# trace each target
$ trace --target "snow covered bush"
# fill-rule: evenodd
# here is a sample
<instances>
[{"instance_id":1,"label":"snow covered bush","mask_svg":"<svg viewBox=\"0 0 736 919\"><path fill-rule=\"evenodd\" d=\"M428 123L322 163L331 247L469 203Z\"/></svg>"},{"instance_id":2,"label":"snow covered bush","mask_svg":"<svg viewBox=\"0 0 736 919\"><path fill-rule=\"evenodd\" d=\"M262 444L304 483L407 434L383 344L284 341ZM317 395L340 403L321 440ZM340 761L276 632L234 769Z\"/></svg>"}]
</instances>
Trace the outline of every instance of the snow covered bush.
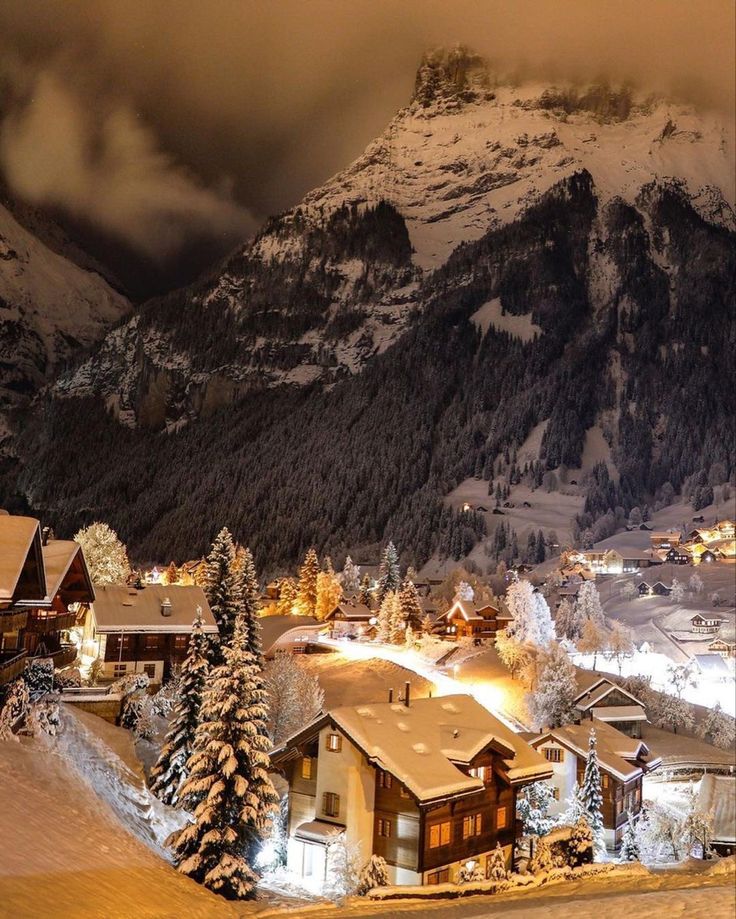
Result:
<instances>
[{"instance_id":1,"label":"snow covered bush","mask_svg":"<svg viewBox=\"0 0 736 919\"><path fill-rule=\"evenodd\" d=\"M592 861L594 856L594 835L589 822L585 816L581 815L574 824L571 831L569 839L569 852L571 857L569 863L573 866L584 864Z\"/></svg>"},{"instance_id":2,"label":"snow covered bush","mask_svg":"<svg viewBox=\"0 0 736 919\"><path fill-rule=\"evenodd\" d=\"M54 686L61 691L65 688L81 687L82 683L82 678L79 669L75 667L71 667L55 671L54 676Z\"/></svg>"},{"instance_id":3,"label":"snow covered bush","mask_svg":"<svg viewBox=\"0 0 736 919\"><path fill-rule=\"evenodd\" d=\"M715 706L709 711L698 726L697 732L698 736L717 747L728 750L733 749L736 739L736 719L721 710L720 702L716 702Z\"/></svg>"},{"instance_id":4,"label":"snow covered bush","mask_svg":"<svg viewBox=\"0 0 736 919\"><path fill-rule=\"evenodd\" d=\"M479 882L485 879L479 862L471 859L465 863L461 864L458 873L457 883L461 885L466 884Z\"/></svg>"},{"instance_id":5,"label":"snow covered bush","mask_svg":"<svg viewBox=\"0 0 736 919\"><path fill-rule=\"evenodd\" d=\"M343 833L328 845L327 852L327 862L328 894L332 899L341 900L345 897L354 895L358 889L361 875L360 858L358 847L353 844L348 844Z\"/></svg>"},{"instance_id":6,"label":"snow covered bush","mask_svg":"<svg viewBox=\"0 0 736 919\"><path fill-rule=\"evenodd\" d=\"M59 733L60 725L60 711L57 697L46 696L45 698L30 705L28 716L28 723L31 733L35 736L42 734L54 737Z\"/></svg>"},{"instance_id":7,"label":"snow covered bush","mask_svg":"<svg viewBox=\"0 0 736 919\"><path fill-rule=\"evenodd\" d=\"M533 874L539 874L550 870L554 865L550 846L543 836L535 843L533 854L529 862L529 871Z\"/></svg>"},{"instance_id":8,"label":"snow covered bush","mask_svg":"<svg viewBox=\"0 0 736 919\"><path fill-rule=\"evenodd\" d=\"M267 662L263 671L269 718L269 734L275 746L312 721L322 710L324 703L324 695L317 676L309 673L301 657L285 652L278 652L271 661Z\"/></svg>"},{"instance_id":9,"label":"snow covered bush","mask_svg":"<svg viewBox=\"0 0 736 919\"><path fill-rule=\"evenodd\" d=\"M370 858L362 870L359 878L356 892L358 895L363 896L375 888L388 886L389 882L388 873L388 867L385 859L374 854Z\"/></svg>"},{"instance_id":10,"label":"snow covered bush","mask_svg":"<svg viewBox=\"0 0 736 919\"><path fill-rule=\"evenodd\" d=\"M6 691L5 697L0 714L0 740L18 740L15 732L20 727L27 716L30 702L28 686L23 678L16 678Z\"/></svg>"},{"instance_id":11,"label":"snow covered bush","mask_svg":"<svg viewBox=\"0 0 736 919\"><path fill-rule=\"evenodd\" d=\"M31 698L37 697L52 691L54 680L54 668L53 661L49 658L42 658L38 659L34 659L27 663L23 676L27 684Z\"/></svg>"},{"instance_id":12,"label":"snow covered bush","mask_svg":"<svg viewBox=\"0 0 736 919\"><path fill-rule=\"evenodd\" d=\"M554 628L548 604L541 593L535 593L530 581L520 580L509 585L505 599L509 611L513 617L513 632L518 642L544 647L555 638Z\"/></svg>"},{"instance_id":13,"label":"snow covered bush","mask_svg":"<svg viewBox=\"0 0 736 919\"><path fill-rule=\"evenodd\" d=\"M544 836L551 829L556 820L548 816L548 811L554 800L554 794L552 788L545 782L540 781L532 783L522 788L517 799L517 813L523 824L523 831L524 835Z\"/></svg>"},{"instance_id":14,"label":"snow covered bush","mask_svg":"<svg viewBox=\"0 0 736 919\"><path fill-rule=\"evenodd\" d=\"M687 848L684 831L684 818L673 809L662 804L656 803L647 806L640 816L636 826L636 838L642 858L648 862L669 861L680 861L686 853Z\"/></svg>"},{"instance_id":15,"label":"snow covered bush","mask_svg":"<svg viewBox=\"0 0 736 919\"><path fill-rule=\"evenodd\" d=\"M155 722L154 718L155 714L152 697L146 694L142 694L138 707L134 725L132 727L134 735L138 740L151 740L155 734Z\"/></svg>"},{"instance_id":16,"label":"snow covered bush","mask_svg":"<svg viewBox=\"0 0 736 919\"><path fill-rule=\"evenodd\" d=\"M152 697L152 701L154 713L163 718L168 718L174 709L178 700L181 688L181 666L175 668L169 678Z\"/></svg>"},{"instance_id":17,"label":"snow covered bush","mask_svg":"<svg viewBox=\"0 0 736 919\"><path fill-rule=\"evenodd\" d=\"M627 822L622 841L618 859L622 862L640 861L640 849L636 831L636 827L630 811L627 816Z\"/></svg>"},{"instance_id":18,"label":"snow covered bush","mask_svg":"<svg viewBox=\"0 0 736 919\"><path fill-rule=\"evenodd\" d=\"M508 877L508 872L506 866L506 861L504 852L498 841L496 847L492 852L489 858L490 862L488 873L488 879L498 882L505 881Z\"/></svg>"}]
</instances>

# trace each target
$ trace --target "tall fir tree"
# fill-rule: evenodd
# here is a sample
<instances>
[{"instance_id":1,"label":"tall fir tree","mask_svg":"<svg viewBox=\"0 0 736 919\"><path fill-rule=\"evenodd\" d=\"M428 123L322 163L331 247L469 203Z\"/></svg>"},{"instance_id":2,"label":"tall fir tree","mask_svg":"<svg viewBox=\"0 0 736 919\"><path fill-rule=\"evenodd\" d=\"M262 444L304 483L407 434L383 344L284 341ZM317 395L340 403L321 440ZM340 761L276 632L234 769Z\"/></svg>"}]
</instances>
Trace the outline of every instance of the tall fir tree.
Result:
<instances>
[{"instance_id":1,"label":"tall fir tree","mask_svg":"<svg viewBox=\"0 0 736 919\"><path fill-rule=\"evenodd\" d=\"M224 650L231 642L236 618L242 607L242 588L238 569L235 563L236 551L232 536L225 526L218 534L207 558L205 593L218 629L219 640L211 642L210 659L213 666L219 666L224 660Z\"/></svg>"},{"instance_id":2,"label":"tall fir tree","mask_svg":"<svg viewBox=\"0 0 736 919\"><path fill-rule=\"evenodd\" d=\"M591 729L590 733L588 754L582 784L580 788L580 800L582 804L595 841L595 848L599 851L604 848L604 832L602 811L603 801L601 790L601 777L597 754L597 745L595 729Z\"/></svg>"},{"instance_id":3,"label":"tall fir tree","mask_svg":"<svg viewBox=\"0 0 736 919\"><path fill-rule=\"evenodd\" d=\"M307 552L299 571L298 594L298 603L300 611L303 615L314 616L317 602L317 586L318 576L321 570L318 556L314 548L310 548Z\"/></svg>"},{"instance_id":4,"label":"tall fir tree","mask_svg":"<svg viewBox=\"0 0 736 919\"><path fill-rule=\"evenodd\" d=\"M407 624L411 625L415 630L421 627L424 613L418 592L412 580L406 578L403 583L399 595L399 601L403 618Z\"/></svg>"},{"instance_id":5,"label":"tall fir tree","mask_svg":"<svg viewBox=\"0 0 736 919\"><path fill-rule=\"evenodd\" d=\"M374 594L371 587L371 580L368 574L365 574L362 579L359 594L359 599L362 604L368 607L371 607L374 601Z\"/></svg>"},{"instance_id":6,"label":"tall fir tree","mask_svg":"<svg viewBox=\"0 0 736 919\"><path fill-rule=\"evenodd\" d=\"M189 773L179 792L182 806L193 811L194 821L169 837L177 869L227 899L245 899L254 897L257 882L256 857L278 804L278 799L268 774L270 744L267 735L265 692L259 669L248 647L247 624L243 615L236 619L232 641L224 650L225 662L210 674L204 693L192 754L187 765Z\"/></svg>"},{"instance_id":7,"label":"tall fir tree","mask_svg":"<svg viewBox=\"0 0 736 919\"><path fill-rule=\"evenodd\" d=\"M381 561L379 572L379 581L377 591L377 599L380 604L388 592L396 592L400 589L401 583L400 571L397 551L392 541L389 541L384 550Z\"/></svg>"},{"instance_id":8,"label":"tall fir tree","mask_svg":"<svg viewBox=\"0 0 736 919\"><path fill-rule=\"evenodd\" d=\"M349 554L345 560L343 569L339 577L345 597L356 596L360 590L360 567L354 564Z\"/></svg>"},{"instance_id":9,"label":"tall fir tree","mask_svg":"<svg viewBox=\"0 0 736 919\"><path fill-rule=\"evenodd\" d=\"M202 611L199 607L192 626L187 655L182 665L179 683L179 693L170 727L157 761L151 772L152 790L166 805L177 805L179 787L187 775L187 762L191 754L206 680L209 669L208 654L208 639L203 630Z\"/></svg>"},{"instance_id":10,"label":"tall fir tree","mask_svg":"<svg viewBox=\"0 0 736 919\"><path fill-rule=\"evenodd\" d=\"M258 663L262 668L262 653L261 628L258 615L259 603L259 582L252 553L248 547L238 546L236 550L235 565L241 586L242 600L242 611L247 624L249 650L255 657Z\"/></svg>"}]
</instances>

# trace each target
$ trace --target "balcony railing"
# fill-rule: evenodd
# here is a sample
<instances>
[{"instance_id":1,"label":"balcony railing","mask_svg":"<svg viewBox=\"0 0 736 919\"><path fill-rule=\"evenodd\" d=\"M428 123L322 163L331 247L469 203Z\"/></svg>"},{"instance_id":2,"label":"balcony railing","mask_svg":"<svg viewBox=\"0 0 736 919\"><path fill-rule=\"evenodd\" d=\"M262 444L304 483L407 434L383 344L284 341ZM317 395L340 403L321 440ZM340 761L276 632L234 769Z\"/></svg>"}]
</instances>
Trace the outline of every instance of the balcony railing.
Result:
<instances>
[{"instance_id":1,"label":"balcony railing","mask_svg":"<svg viewBox=\"0 0 736 919\"><path fill-rule=\"evenodd\" d=\"M38 617L32 613L29 617L26 628L29 633L40 634L46 634L69 629L74 627L76 623L76 614L72 613L64 613L45 617Z\"/></svg>"},{"instance_id":2,"label":"balcony railing","mask_svg":"<svg viewBox=\"0 0 736 919\"><path fill-rule=\"evenodd\" d=\"M23 672L26 666L27 652L25 649L20 650L16 649L0 651L0 685L8 683L20 676Z\"/></svg>"}]
</instances>

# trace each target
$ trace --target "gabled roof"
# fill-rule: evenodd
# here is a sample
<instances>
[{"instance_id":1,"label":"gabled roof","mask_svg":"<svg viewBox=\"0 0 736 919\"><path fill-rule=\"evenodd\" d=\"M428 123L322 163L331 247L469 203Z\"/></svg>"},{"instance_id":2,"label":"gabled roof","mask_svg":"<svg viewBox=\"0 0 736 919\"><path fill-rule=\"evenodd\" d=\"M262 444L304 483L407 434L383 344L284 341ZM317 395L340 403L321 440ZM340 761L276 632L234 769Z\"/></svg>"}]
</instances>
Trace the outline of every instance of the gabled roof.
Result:
<instances>
[{"instance_id":1,"label":"gabled roof","mask_svg":"<svg viewBox=\"0 0 736 919\"><path fill-rule=\"evenodd\" d=\"M95 599L92 605L97 633L138 632L162 633L166 632L189 633L198 608L202 609L203 631L207 633L217 633L217 627L203 590L197 586L147 584L141 590L123 585L95 585ZM170 616L162 615L162 606L167 599L170 603Z\"/></svg>"},{"instance_id":2,"label":"gabled roof","mask_svg":"<svg viewBox=\"0 0 736 919\"><path fill-rule=\"evenodd\" d=\"M721 656L717 654L695 654L694 657L696 664L701 672L714 676L728 676L730 672L728 667Z\"/></svg>"},{"instance_id":3,"label":"gabled roof","mask_svg":"<svg viewBox=\"0 0 736 919\"><path fill-rule=\"evenodd\" d=\"M615 691L620 693L631 700L632 704L643 708L644 704L631 693L606 677L600 677L579 692L574 701L575 705L582 711L586 711L592 707L601 704L609 694Z\"/></svg>"},{"instance_id":4,"label":"gabled roof","mask_svg":"<svg viewBox=\"0 0 736 919\"><path fill-rule=\"evenodd\" d=\"M361 621L369 621L376 613L363 603L357 602L341 601L326 617L327 620L337 618L341 619Z\"/></svg>"},{"instance_id":5,"label":"gabled roof","mask_svg":"<svg viewBox=\"0 0 736 919\"><path fill-rule=\"evenodd\" d=\"M0 603L10 603L17 600L42 601L47 597L47 592L42 554L41 537L39 521L33 518L20 516L13 516L3 513L0 517Z\"/></svg>"},{"instance_id":6,"label":"gabled roof","mask_svg":"<svg viewBox=\"0 0 736 919\"><path fill-rule=\"evenodd\" d=\"M500 754L507 779L512 784L523 784L552 776L552 767L522 739L471 697L465 694L413 700L408 707L402 703L380 703L334 709L288 740L270 754L275 764L290 759L297 744L306 741L327 724L333 724L361 750L370 763L392 774L422 803L470 793L483 789L483 781L462 771L481 751L491 748Z\"/></svg>"},{"instance_id":7,"label":"gabled roof","mask_svg":"<svg viewBox=\"0 0 736 919\"><path fill-rule=\"evenodd\" d=\"M650 752L642 741L631 738L602 721L597 720L592 724L586 721L581 724L570 724L544 732L532 744L536 748L551 740L559 744L583 759L587 759L591 729L595 730L597 754L601 770L609 773L621 781L626 782L644 773L642 766L633 764L630 760L641 760Z\"/></svg>"},{"instance_id":8,"label":"gabled roof","mask_svg":"<svg viewBox=\"0 0 736 919\"><path fill-rule=\"evenodd\" d=\"M455 599L449 610L445 613L444 618L448 619L458 611L466 621L479 620L485 620L497 617L499 610L490 603L481 603L477 604L471 601L460 599Z\"/></svg>"},{"instance_id":9,"label":"gabled roof","mask_svg":"<svg viewBox=\"0 0 736 919\"><path fill-rule=\"evenodd\" d=\"M42 551L47 581L48 596L51 600L64 588L68 590L75 595L72 599L90 603L94 598L94 591L84 558L81 547L77 542L62 540L51 540L44 546Z\"/></svg>"}]
</instances>

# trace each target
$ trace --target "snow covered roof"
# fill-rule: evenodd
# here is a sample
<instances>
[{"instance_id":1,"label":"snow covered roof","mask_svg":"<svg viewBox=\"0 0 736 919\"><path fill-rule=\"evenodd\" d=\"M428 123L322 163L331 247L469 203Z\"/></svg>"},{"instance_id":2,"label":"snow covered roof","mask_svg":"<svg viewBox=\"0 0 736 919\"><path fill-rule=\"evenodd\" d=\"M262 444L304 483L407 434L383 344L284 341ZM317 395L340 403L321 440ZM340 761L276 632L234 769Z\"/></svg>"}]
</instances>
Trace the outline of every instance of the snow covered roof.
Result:
<instances>
[{"instance_id":1,"label":"snow covered roof","mask_svg":"<svg viewBox=\"0 0 736 919\"><path fill-rule=\"evenodd\" d=\"M32 517L12 516L2 513L0 517L0 602L11 602L18 599L43 600L47 594L41 550L40 522Z\"/></svg>"},{"instance_id":2,"label":"snow covered roof","mask_svg":"<svg viewBox=\"0 0 736 919\"><path fill-rule=\"evenodd\" d=\"M631 738L602 721L596 720L594 724L588 723L566 725L546 732L531 743L537 748L551 739L583 759L587 759L591 729L595 729L597 754L601 770L608 772L621 781L629 781L643 774L642 766L632 764L629 760L642 760L649 750L642 741Z\"/></svg>"},{"instance_id":3,"label":"snow covered roof","mask_svg":"<svg viewBox=\"0 0 736 919\"><path fill-rule=\"evenodd\" d=\"M721 656L717 654L694 654L696 665L701 672L713 676L719 676L728 677L730 672L728 667Z\"/></svg>"},{"instance_id":4,"label":"snow covered roof","mask_svg":"<svg viewBox=\"0 0 736 919\"><path fill-rule=\"evenodd\" d=\"M328 614L327 619L336 619L358 621L369 621L376 613L363 603L343 601L337 604L335 608Z\"/></svg>"},{"instance_id":5,"label":"snow covered roof","mask_svg":"<svg viewBox=\"0 0 736 919\"><path fill-rule=\"evenodd\" d=\"M629 706L606 706L603 712L593 712L593 717L599 720L608 722L613 721L646 721L647 717L645 712L641 705L633 705Z\"/></svg>"},{"instance_id":6,"label":"snow covered roof","mask_svg":"<svg viewBox=\"0 0 736 919\"><path fill-rule=\"evenodd\" d=\"M496 617L499 611L489 603L483 603L477 604L472 601L461 599L456 599L443 618L450 619L459 613L466 621L474 621L491 619Z\"/></svg>"},{"instance_id":7,"label":"snow covered roof","mask_svg":"<svg viewBox=\"0 0 736 919\"><path fill-rule=\"evenodd\" d=\"M47 584L48 596L52 599L59 593L70 570L76 562L78 569L79 578L83 581L83 592L87 594L87 601L94 600L94 592L80 545L76 542L64 540L50 540L42 549Z\"/></svg>"},{"instance_id":8,"label":"snow covered roof","mask_svg":"<svg viewBox=\"0 0 736 919\"><path fill-rule=\"evenodd\" d=\"M149 584L139 590L123 585L95 585L95 599L92 605L97 633L132 632L166 632L189 633L198 608L202 609L203 629L205 633L217 633L217 627L202 588L198 586L188 586ZM166 606L167 615L162 615L162 607L168 599L170 606Z\"/></svg>"},{"instance_id":9,"label":"snow covered roof","mask_svg":"<svg viewBox=\"0 0 736 919\"><path fill-rule=\"evenodd\" d=\"M501 755L505 774L510 784L522 784L549 777L553 773L550 765L520 737L467 694L415 699L408 707L402 703L379 703L335 708L311 726L312 733L328 723L333 724L355 744L372 764L392 774L422 803L473 792L483 788L483 781L462 771L479 753L490 747ZM271 754L274 762L287 758L291 749L310 733L305 729L287 741Z\"/></svg>"},{"instance_id":10,"label":"snow covered roof","mask_svg":"<svg viewBox=\"0 0 736 919\"><path fill-rule=\"evenodd\" d=\"M320 820L314 820L300 824L296 829L294 834L297 839L305 840L311 842L327 845L334 840L345 831L345 826Z\"/></svg>"},{"instance_id":11,"label":"snow covered roof","mask_svg":"<svg viewBox=\"0 0 736 919\"><path fill-rule=\"evenodd\" d=\"M600 704L611 693L615 691L630 699L633 705L644 708L643 703L631 693L606 677L602 677L592 674L579 674L577 683L583 687L574 700L575 705L582 711L587 711L592 707Z\"/></svg>"},{"instance_id":12,"label":"snow covered roof","mask_svg":"<svg viewBox=\"0 0 736 919\"><path fill-rule=\"evenodd\" d=\"M722 843L736 843L736 778L732 776L724 776L709 774L705 774L701 780L698 798L698 809L704 813L713 813L713 835L714 841Z\"/></svg>"},{"instance_id":13,"label":"snow covered roof","mask_svg":"<svg viewBox=\"0 0 736 919\"><path fill-rule=\"evenodd\" d=\"M268 654L277 642L293 631L298 633L300 629L308 628L312 630L321 623L314 617L298 615L272 615L259 617L259 622L261 630L261 641L264 654Z\"/></svg>"}]
</instances>

